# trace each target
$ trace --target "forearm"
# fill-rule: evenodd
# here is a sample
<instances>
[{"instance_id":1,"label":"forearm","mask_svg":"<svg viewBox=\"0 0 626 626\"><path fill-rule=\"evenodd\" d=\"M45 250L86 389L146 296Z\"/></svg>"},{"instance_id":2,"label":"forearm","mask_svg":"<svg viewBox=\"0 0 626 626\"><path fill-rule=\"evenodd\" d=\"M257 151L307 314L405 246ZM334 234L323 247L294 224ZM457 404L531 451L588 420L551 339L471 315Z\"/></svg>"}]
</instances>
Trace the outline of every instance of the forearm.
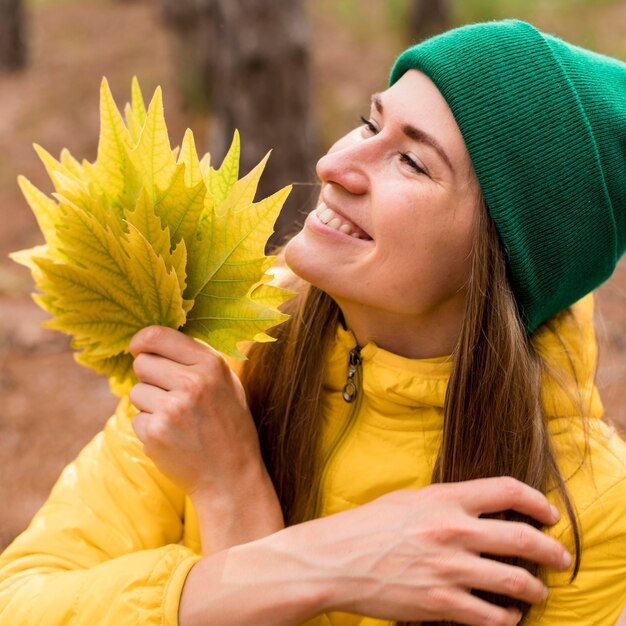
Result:
<instances>
[{"instance_id":1,"label":"forearm","mask_svg":"<svg viewBox=\"0 0 626 626\"><path fill-rule=\"evenodd\" d=\"M344 611L348 607L358 613L357 598L370 593L367 578L373 578L360 571L371 566L367 563L353 563L355 556L350 548L355 529L348 518L340 514L291 526L262 538L206 556L192 568L184 584L179 611L179 626L217 626L226 623L230 626L297 626L327 611ZM361 542L361 533L357 531L357 542ZM380 586L374 581L374 590ZM376 560L374 556L364 561Z\"/></svg>"},{"instance_id":2,"label":"forearm","mask_svg":"<svg viewBox=\"0 0 626 626\"><path fill-rule=\"evenodd\" d=\"M327 610L333 582L323 570L316 568L311 560L302 558L301 539L307 536L308 523L273 534L265 538L231 548L205 557L192 568L185 582L179 609L179 626L209 626L225 624L232 626L296 626Z\"/></svg>"},{"instance_id":3,"label":"forearm","mask_svg":"<svg viewBox=\"0 0 626 626\"><path fill-rule=\"evenodd\" d=\"M273 485L264 465L259 458L259 463L253 465L240 474L233 486L221 487L212 485L190 497L197 513L202 545L202 552L205 556L265 537L284 528L282 510Z\"/></svg>"}]
</instances>

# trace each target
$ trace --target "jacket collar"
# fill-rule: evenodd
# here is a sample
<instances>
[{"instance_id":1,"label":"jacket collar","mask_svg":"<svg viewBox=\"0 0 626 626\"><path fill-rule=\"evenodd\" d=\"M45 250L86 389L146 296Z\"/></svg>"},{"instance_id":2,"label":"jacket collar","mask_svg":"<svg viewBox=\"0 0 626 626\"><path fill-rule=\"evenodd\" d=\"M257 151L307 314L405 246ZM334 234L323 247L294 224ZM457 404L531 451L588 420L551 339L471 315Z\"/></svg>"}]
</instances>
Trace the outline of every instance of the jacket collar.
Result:
<instances>
[{"instance_id":1,"label":"jacket collar","mask_svg":"<svg viewBox=\"0 0 626 626\"><path fill-rule=\"evenodd\" d=\"M571 307L571 314L563 313L552 319L552 327L544 326L535 333L532 340L537 351L548 366L543 378L542 400L546 414L549 418L580 415L580 405L586 417L602 417L603 409L594 381L597 351L593 321L593 296L589 295ZM361 347L362 370L360 383L362 391L374 409L387 414L406 414L407 407L431 407L442 410L452 366L452 356L424 359L409 359L384 350L372 341ZM350 351L358 345L353 333L339 325L327 362L325 385L327 390L340 392L346 381Z\"/></svg>"}]
</instances>

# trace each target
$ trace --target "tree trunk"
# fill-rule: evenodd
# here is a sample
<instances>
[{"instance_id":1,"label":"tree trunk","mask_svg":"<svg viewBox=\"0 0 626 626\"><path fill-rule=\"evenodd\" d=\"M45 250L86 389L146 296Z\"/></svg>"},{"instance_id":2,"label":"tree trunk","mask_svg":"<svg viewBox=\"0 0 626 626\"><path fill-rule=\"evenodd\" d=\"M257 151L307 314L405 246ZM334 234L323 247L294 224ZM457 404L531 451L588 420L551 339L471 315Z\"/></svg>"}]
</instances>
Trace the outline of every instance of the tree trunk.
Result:
<instances>
[{"instance_id":1,"label":"tree trunk","mask_svg":"<svg viewBox=\"0 0 626 626\"><path fill-rule=\"evenodd\" d=\"M219 49L220 31L223 22L218 0L159 0L166 25L172 36L171 41L177 80L184 106L189 110L200 113L205 113L211 110L213 105L212 93L213 87L213 68L222 62Z\"/></svg>"},{"instance_id":2,"label":"tree trunk","mask_svg":"<svg viewBox=\"0 0 626 626\"><path fill-rule=\"evenodd\" d=\"M229 147L235 127L240 130L242 142L241 170L245 173L260 160L269 148L273 151L259 189L259 194L266 195L291 182L315 182L314 159L317 149L309 98L309 30L303 0L161 0L168 23L177 36L175 50L179 75L187 101L198 107L209 107L212 117L209 146L213 162L220 162ZM277 223L272 245L279 243L293 231L314 199L316 187L295 186Z\"/></svg>"},{"instance_id":3,"label":"tree trunk","mask_svg":"<svg viewBox=\"0 0 626 626\"><path fill-rule=\"evenodd\" d=\"M26 62L26 51L24 29L24 13L22 0L0 0L0 71L5 72L18 70L24 66Z\"/></svg>"},{"instance_id":4,"label":"tree trunk","mask_svg":"<svg viewBox=\"0 0 626 626\"><path fill-rule=\"evenodd\" d=\"M451 24L451 0L411 0L409 7L408 24L410 40L414 43L433 35L440 33L448 29Z\"/></svg>"}]
</instances>

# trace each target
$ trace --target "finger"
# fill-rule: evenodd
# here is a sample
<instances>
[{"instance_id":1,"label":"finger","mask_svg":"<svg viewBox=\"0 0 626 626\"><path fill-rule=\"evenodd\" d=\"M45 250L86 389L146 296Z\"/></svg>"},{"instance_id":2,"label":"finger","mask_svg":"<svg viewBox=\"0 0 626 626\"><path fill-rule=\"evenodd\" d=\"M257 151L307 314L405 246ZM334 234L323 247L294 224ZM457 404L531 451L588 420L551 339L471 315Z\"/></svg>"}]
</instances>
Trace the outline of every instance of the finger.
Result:
<instances>
[{"instance_id":1,"label":"finger","mask_svg":"<svg viewBox=\"0 0 626 626\"><path fill-rule=\"evenodd\" d=\"M517 609L500 607L485 601L471 594L468 589L459 589L454 592L454 597L446 592L438 602L441 606L441 610L437 611L436 618L442 618L461 624L466 624L470 626L485 626L489 625L514 626L519 622L521 615Z\"/></svg>"},{"instance_id":2,"label":"finger","mask_svg":"<svg viewBox=\"0 0 626 626\"><path fill-rule=\"evenodd\" d=\"M554 524L559 518L559 513L550 503L544 494L520 481L508 476L480 479L457 483L461 499L467 512L475 516L483 514L494 513L510 509L520 512L548 525Z\"/></svg>"},{"instance_id":3,"label":"finger","mask_svg":"<svg viewBox=\"0 0 626 626\"><path fill-rule=\"evenodd\" d=\"M194 365L208 352L216 356L220 356L218 352L206 344L200 342L174 329L161 326L149 326L136 333L131 340L129 350L135 356L142 352L156 354L185 365Z\"/></svg>"},{"instance_id":4,"label":"finger","mask_svg":"<svg viewBox=\"0 0 626 626\"><path fill-rule=\"evenodd\" d=\"M560 570L567 569L571 563L571 555L559 542L537 529L526 523L481 518L476 521L476 532L466 543L468 548L478 553L484 553L502 556L517 556Z\"/></svg>"},{"instance_id":5,"label":"finger","mask_svg":"<svg viewBox=\"0 0 626 626\"><path fill-rule=\"evenodd\" d=\"M177 387L177 381L184 375L184 371L190 367L160 356L153 354L142 352L135 357L133 364L133 368L140 382L148 384L169 391Z\"/></svg>"},{"instance_id":6,"label":"finger","mask_svg":"<svg viewBox=\"0 0 626 626\"><path fill-rule=\"evenodd\" d=\"M522 567L503 563L485 557L473 556L467 556L461 560L457 555L454 566L458 570L455 575L458 585L468 588L480 589L487 592L500 594L528 602L533 604L543 602L549 593L543 582Z\"/></svg>"},{"instance_id":7,"label":"finger","mask_svg":"<svg viewBox=\"0 0 626 626\"><path fill-rule=\"evenodd\" d=\"M132 404L141 412L152 414L158 411L163 405L167 396L167 392L160 388L144 383L139 383L131 388L129 395Z\"/></svg>"},{"instance_id":8,"label":"finger","mask_svg":"<svg viewBox=\"0 0 626 626\"><path fill-rule=\"evenodd\" d=\"M144 445L147 440L147 429L149 418L150 420L152 416L148 414L140 412L132 418L131 423L132 427L138 438Z\"/></svg>"},{"instance_id":9,"label":"finger","mask_svg":"<svg viewBox=\"0 0 626 626\"><path fill-rule=\"evenodd\" d=\"M160 416L144 412L140 412L131 420L131 424L139 440L143 443L144 449L144 453L148 456L154 458L155 454L163 450L164 447L167 447L171 440L171 431L168 427L166 422Z\"/></svg>"}]
</instances>

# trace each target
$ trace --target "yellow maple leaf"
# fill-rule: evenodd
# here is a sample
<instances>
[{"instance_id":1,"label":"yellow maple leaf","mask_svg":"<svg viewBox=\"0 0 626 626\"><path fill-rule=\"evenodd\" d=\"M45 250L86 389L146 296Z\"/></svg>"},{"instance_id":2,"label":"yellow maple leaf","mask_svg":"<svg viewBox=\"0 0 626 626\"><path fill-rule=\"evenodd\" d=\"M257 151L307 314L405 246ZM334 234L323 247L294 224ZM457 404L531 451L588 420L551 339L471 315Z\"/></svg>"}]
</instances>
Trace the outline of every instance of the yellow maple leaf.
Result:
<instances>
[{"instance_id":1,"label":"yellow maple leaf","mask_svg":"<svg viewBox=\"0 0 626 626\"><path fill-rule=\"evenodd\" d=\"M44 325L70 334L78 362L108 376L113 393L125 395L135 381L128 346L133 335L146 325L158 324L175 328L208 343L230 356L243 357L236 345L243 341L271 341L265 330L287 318L277 307L294 294L270 284L273 257L265 257L264 249L290 186L258 202L253 201L267 158L239 180L240 145L238 132L220 168L213 169L208 153L199 158L191 130L186 130L180 150L171 148L165 122L161 92L158 87L146 111L138 80L132 79L131 104L126 105L123 119L103 78L100 93L101 128L96 162L78 161L64 148L58 161L38 145L36 149L56 188L50 198L21 176L19 186L34 213L47 243L11 254L13 259L31 269L38 292L33 299L53 316Z\"/></svg>"}]
</instances>

